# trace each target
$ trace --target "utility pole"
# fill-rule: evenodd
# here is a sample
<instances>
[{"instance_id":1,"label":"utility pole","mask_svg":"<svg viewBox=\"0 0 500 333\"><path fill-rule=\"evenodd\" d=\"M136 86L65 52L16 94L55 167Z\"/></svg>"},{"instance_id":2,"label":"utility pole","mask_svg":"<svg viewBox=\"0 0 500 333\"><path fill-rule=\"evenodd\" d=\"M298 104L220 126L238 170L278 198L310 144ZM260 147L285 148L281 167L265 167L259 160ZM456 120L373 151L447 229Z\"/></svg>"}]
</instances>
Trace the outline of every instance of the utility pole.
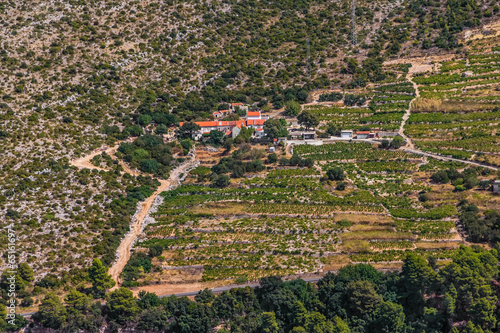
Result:
<instances>
[{"instance_id":1,"label":"utility pole","mask_svg":"<svg viewBox=\"0 0 500 333\"><path fill-rule=\"evenodd\" d=\"M355 12L356 6L356 0L352 0L352 44L355 45L357 44L356 27L356 16Z\"/></svg>"}]
</instances>

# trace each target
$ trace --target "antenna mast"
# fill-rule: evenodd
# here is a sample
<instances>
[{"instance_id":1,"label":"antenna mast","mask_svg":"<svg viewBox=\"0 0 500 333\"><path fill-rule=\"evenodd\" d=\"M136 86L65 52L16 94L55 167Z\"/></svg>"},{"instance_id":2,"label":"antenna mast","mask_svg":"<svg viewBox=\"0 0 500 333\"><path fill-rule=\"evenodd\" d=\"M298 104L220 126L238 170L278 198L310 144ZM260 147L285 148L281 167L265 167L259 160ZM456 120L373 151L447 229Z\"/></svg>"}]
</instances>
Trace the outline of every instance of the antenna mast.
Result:
<instances>
[{"instance_id":1,"label":"antenna mast","mask_svg":"<svg viewBox=\"0 0 500 333\"><path fill-rule=\"evenodd\" d=\"M357 44L356 27L356 16L355 12L356 6L356 0L352 0L352 44L355 45Z\"/></svg>"}]
</instances>

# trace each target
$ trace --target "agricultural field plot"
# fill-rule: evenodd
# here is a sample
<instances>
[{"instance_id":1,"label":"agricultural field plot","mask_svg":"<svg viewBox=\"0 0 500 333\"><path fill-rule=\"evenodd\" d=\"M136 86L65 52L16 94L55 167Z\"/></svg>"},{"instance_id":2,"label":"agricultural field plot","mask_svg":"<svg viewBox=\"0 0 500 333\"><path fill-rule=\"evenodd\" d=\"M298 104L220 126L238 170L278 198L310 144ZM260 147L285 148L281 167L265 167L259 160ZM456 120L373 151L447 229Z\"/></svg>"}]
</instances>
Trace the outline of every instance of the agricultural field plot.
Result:
<instances>
[{"instance_id":1,"label":"agricultural field plot","mask_svg":"<svg viewBox=\"0 0 500 333\"><path fill-rule=\"evenodd\" d=\"M388 267L397 266L409 251L416 251L445 261L463 241L456 228L458 213L456 206L461 199L477 202L483 200L496 207L495 198L484 192L452 192L449 185L434 185L429 182L430 175L438 169L463 166L455 163L423 160L417 156L399 151L383 150L364 143L337 143L323 146L296 146L293 152L303 158L313 158L317 164L310 168L297 168L283 167L244 178L233 179L230 186L225 188L212 187L193 176L189 176L184 185L163 194L164 201L153 216L155 221L147 226L137 248L155 249L158 255L155 261L164 273L189 269L203 270L196 278L202 281L228 280L241 282L275 274L286 275L313 273L337 268L352 262L369 262ZM336 167L343 169L343 180L329 180L328 171ZM342 182L345 189L338 189Z\"/></svg>"},{"instance_id":2,"label":"agricultural field plot","mask_svg":"<svg viewBox=\"0 0 500 333\"><path fill-rule=\"evenodd\" d=\"M478 40L470 43L467 58L444 62L441 65L439 74L417 76L412 79L418 86L421 98L417 99L412 105L411 114L405 126L405 132L420 149L444 155L450 155L456 158L473 160L493 165L500 165L500 134L498 130L500 125L500 55L495 53L500 43L498 37L482 40Z\"/></svg>"},{"instance_id":3,"label":"agricultural field plot","mask_svg":"<svg viewBox=\"0 0 500 333\"><path fill-rule=\"evenodd\" d=\"M377 86L362 93L353 95L346 93L343 98L344 102L344 106L336 106L314 105L306 106L305 109L316 115L320 121L334 124L338 127L345 129L360 130L368 127L372 130L392 131L398 129L401 123L403 116L415 94L412 84L408 82L397 82Z\"/></svg>"}]
</instances>

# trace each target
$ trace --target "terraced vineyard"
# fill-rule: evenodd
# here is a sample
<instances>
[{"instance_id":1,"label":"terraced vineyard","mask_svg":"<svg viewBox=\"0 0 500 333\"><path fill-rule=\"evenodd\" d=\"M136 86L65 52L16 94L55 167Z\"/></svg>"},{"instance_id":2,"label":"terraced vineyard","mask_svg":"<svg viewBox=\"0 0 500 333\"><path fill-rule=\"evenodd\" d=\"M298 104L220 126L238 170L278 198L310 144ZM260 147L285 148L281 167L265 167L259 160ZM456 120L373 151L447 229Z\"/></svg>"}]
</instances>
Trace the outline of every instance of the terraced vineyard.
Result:
<instances>
[{"instance_id":1,"label":"terraced vineyard","mask_svg":"<svg viewBox=\"0 0 500 333\"><path fill-rule=\"evenodd\" d=\"M441 63L440 73L432 75L428 73L416 77L412 80L418 84L421 98L415 101L412 108L412 113L405 127L406 134L411 137L418 148L428 151L445 155L450 155L456 158L472 160L498 166L500 162L500 134L498 130L500 122L500 56L497 52L500 41L500 37L492 37L470 42L468 46L468 53L466 58Z\"/></svg>"},{"instance_id":2,"label":"terraced vineyard","mask_svg":"<svg viewBox=\"0 0 500 333\"><path fill-rule=\"evenodd\" d=\"M296 146L293 152L304 158L311 157L318 162L315 168L280 168L257 174L252 178L239 178L228 188L214 188L198 182L193 176L183 185L172 191L164 193L164 202L154 215L155 221L145 229L145 235L137 247L163 249L157 263L166 271L184 271L189 268L202 270L202 281L225 280L245 281L275 274L282 275L300 274L336 269L350 262L370 262L387 267L398 266L408 251L416 251L442 259L449 259L462 240L455 227L458 214L456 205L463 198L495 207L500 203L489 193L478 198L467 192L449 192L449 185L432 185L429 181L430 173L448 167L457 167L456 163L423 160L418 156L399 151L383 150L366 143L336 143L322 146ZM338 166L344 171L345 180L331 181L326 176L327 171ZM341 182L347 187L343 190L335 189ZM423 194L432 200L420 200Z\"/></svg>"},{"instance_id":3,"label":"terraced vineyard","mask_svg":"<svg viewBox=\"0 0 500 333\"><path fill-rule=\"evenodd\" d=\"M402 120L403 115L408 108L410 102L414 97L415 92L411 83L403 81L399 81L380 85L371 88L367 88L365 92L345 93L344 99L346 104L332 107L324 105L310 105L305 108L312 113L317 115L318 119L327 123L332 123L344 129L358 130L368 127L373 130L389 131L393 131L398 129ZM349 106L349 96L356 96L362 98L363 103L359 103Z\"/></svg>"}]
</instances>

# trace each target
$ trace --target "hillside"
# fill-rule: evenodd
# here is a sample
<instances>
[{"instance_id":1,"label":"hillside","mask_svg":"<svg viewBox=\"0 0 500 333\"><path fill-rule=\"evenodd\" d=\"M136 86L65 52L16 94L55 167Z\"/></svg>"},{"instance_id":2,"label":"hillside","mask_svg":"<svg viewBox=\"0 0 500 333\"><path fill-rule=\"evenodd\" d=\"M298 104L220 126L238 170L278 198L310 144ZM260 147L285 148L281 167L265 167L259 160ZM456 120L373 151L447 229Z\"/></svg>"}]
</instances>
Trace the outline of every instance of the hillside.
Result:
<instances>
[{"instance_id":1,"label":"hillside","mask_svg":"<svg viewBox=\"0 0 500 333\"><path fill-rule=\"evenodd\" d=\"M462 243L492 244L500 239L500 223L494 222L500 208L499 197L489 190L500 168L499 110L500 104L500 9L497 1L451 0L358 0L355 11L357 44L352 43L351 1L304 0L140 1L71 0L37 1L19 0L0 4L0 73L0 152L0 228L12 225L16 235L16 261L29 264L29 277L17 290L24 311L35 311L48 291L56 291L62 298L72 287L97 298L103 296L90 288L89 268L96 257L102 260L104 272L110 267L113 279L129 287L154 288L154 282L167 292L170 284L194 284L202 287L257 280L271 275L294 276L325 273L349 264L370 263L381 269L400 269L409 251L438 260L438 267L450 264ZM206 143L197 143L177 131L179 122L214 120L213 112L239 101L269 118L291 136L296 119L285 111L294 102L317 122L313 127L322 146L299 145L293 140L285 147L273 146L271 134L259 141L244 134L234 140L205 136ZM326 139L340 135L341 129L392 134L370 142L335 142ZM2 304L7 302L8 232L0 234ZM343 179L330 179L327 172L340 167ZM393 136L404 138L399 145L388 145ZM117 248L126 257L117 265ZM246 115L235 113L225 120L235 120Z\"/></svg>"}]
</instances>

